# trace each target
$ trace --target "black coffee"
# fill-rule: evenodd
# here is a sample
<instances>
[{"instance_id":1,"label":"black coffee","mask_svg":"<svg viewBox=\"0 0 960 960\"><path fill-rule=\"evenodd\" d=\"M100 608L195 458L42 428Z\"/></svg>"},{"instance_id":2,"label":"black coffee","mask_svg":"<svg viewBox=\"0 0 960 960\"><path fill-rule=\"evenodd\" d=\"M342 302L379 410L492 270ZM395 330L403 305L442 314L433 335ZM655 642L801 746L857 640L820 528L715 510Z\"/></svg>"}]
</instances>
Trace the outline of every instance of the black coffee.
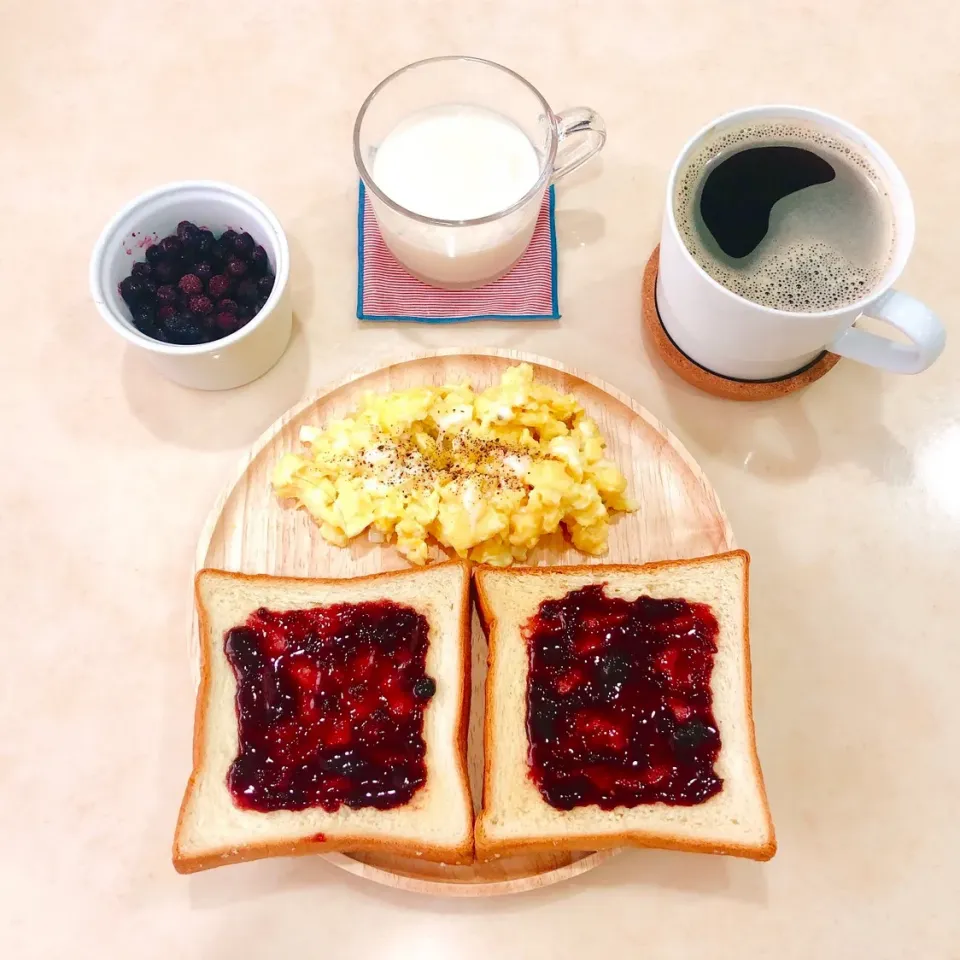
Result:
<instances>
[{"instance_id":1,"label":"black coffee","mask_svg":"<svg viewBox=\"0 0 960 960\"><path fill-rule=\"evenodd\" d=\"M891 260L895 236L892 208L884 182L871 160L849 143L811 126L784 121L757 122L720 133L695 152L680 171L674 201L675 217L686 246L703 269L729 290L754 302L782 310L810 312L830 310L860 300L881 280Z\"/></svg>"}]
</instances>

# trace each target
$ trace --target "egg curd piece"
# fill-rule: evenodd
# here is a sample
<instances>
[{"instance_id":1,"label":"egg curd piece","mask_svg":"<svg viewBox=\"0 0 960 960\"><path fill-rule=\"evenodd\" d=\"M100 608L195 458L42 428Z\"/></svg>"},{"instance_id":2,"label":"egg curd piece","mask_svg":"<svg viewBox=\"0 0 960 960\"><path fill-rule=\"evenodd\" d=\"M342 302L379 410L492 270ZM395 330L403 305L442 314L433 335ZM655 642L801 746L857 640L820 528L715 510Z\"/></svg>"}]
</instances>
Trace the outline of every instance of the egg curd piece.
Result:
<instances>
[{"instance_id":1,"label":"egg curd piece","mask_svg":"<svg viewBox=\"0 0 960 960\"><path fill-rule=\"evenodd\" d=\"M428 562L430 539L474 561L502 566L525 559L541 538L564 527L577 549L601 555L607 548L610 513L637 509L626 493L627 479L613 462L605 458L606 445L598 427L573 396L534 381L531 365L521 364L504 371L500 383L476 394L469 384L418 387L386 394L365 393L359 412L323 427L304 426L299 433L305 453L283 455L275 466L272 481L277 497L293 500L313 517L323 537L339 547L365 532L374 541L394 539L400 552L415 565Z\"/></svg>"}]
</instances>

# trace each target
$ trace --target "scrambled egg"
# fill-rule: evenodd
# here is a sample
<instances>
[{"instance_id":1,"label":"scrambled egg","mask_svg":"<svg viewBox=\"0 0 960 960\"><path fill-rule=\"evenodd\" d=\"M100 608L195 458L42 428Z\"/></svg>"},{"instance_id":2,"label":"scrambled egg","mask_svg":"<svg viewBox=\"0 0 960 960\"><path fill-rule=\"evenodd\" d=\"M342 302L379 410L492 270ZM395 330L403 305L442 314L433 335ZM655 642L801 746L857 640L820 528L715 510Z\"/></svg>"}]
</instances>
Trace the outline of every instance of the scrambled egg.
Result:
<instances>
[{"instance_id":1,"label":"scrambled egg","mask_svg":"<svg viewBox=\"0 0 960 960\"><path fill-rule=\"evenodd\" d=\"M626 479L615 464L604 458L605 443L597 425L574 398L534 381L531 365L525 363L505 370L500 384L477 394L468 384L414 388L383 395L367 393L357 414L331 423L324 429L304 425L299 434L310 453L284 455L275 466L272 483L279 497L294 499L311 514L327 541L342 546L366 530L371 540L383 541L395 536L399 551L415 565L427 562L429 536L466 559L501 566L524 559L542 536L555 532L562 523L577 549L599 555L606 550L610 512L636 509L626 495Z\"/></svg>"}]
</instances>

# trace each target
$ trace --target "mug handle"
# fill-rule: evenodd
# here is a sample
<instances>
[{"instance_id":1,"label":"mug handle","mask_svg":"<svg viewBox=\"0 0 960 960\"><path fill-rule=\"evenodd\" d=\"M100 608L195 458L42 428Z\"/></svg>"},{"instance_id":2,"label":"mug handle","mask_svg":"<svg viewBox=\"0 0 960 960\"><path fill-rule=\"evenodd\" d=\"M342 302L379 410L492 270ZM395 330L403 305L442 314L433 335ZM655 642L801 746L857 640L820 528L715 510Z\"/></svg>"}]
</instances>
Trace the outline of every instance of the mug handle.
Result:
<instances>
[{"instance_id":1,"label":"mug handle","mask_svg":"<svg viewBox=\"0 0 960 960\"><path fill-rule=\"evenodd\" d=\"M944 349L946 334L943 325L934 313L920 301L906 293L891 290L870 306L867 315L890 324L902 333L911 341L910 345L905 345L884 337L851 326L838 336L827 348L830 352L895 373L912 374L922 372L934 362Z\"/></svg>"},{"instance_id":2,"label":"mug handle","mask_svg":"<svg viewBox=\"0 0 960 960\"><path fill-rule=\"evenodd\" d=\"M557 116L557 130L558 142L553 174L551 179L553 183L580 167L602 149L606 140L606 128L603 120L596 112L587 107L577 107L564 111Z\"/></svg>"}]
</instances>

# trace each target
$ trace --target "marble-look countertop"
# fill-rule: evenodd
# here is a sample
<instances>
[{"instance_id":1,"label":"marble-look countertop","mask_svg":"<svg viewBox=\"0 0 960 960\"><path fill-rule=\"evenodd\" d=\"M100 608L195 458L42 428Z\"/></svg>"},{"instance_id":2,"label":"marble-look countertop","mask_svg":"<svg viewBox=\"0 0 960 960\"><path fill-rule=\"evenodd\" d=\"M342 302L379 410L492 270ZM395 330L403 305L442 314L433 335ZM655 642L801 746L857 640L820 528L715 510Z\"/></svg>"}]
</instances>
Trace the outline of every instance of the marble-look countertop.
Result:
<instances>
[{"instance_id":1,"label":"marble-look countertop","mask_svg":"<svg viewBox=\"0 0 960 960\"><path fill-rule=\"evenodd\" d=\"M960 208L956 5L940 0L910 6L886 0L786 4L540 0L233 3L22 0L0 11L0 309L5 337L0 357L3 660L0 666L0 955L11 958L250 958L610 957L960 958L957 693L960 664L960 365L955 341L934 368L917 378L894 377L846 361L805 393L762 405L738 405L695 393L644 351L638 300L642 267L657 237L666 172L683 141L707 119L749 102L802 102L842 115L871 132L897 159L914 190L919 236L902 284L953 323L960 306L955 258ZM169 865L171 834L189 763L193 694L186 648L191 562L201 523L239 455L274 418L308 392L362 364L438 346L511 346L589 369L639 400L680 435L715 484L741 544L751 550L755 724L781 850L769 865L664 852L629 852L568 883L513 898L448 902L380 888L315 859L255 863L182 878ZM350 142L354 114L371 86L401 64L445 52L494 58L526 74L558 108L586 102L605 116L610 136L602 159L558 187L561 322L361 326L354 317L356 181ZM229 393L194 393L162 380L100 320L86 290L88 252L105 221L126 200L158 182L187 177L223 178L257 193L279 214L290 236L296 336L282 362L259 382Z\"/></svg>"}]
</instances>

